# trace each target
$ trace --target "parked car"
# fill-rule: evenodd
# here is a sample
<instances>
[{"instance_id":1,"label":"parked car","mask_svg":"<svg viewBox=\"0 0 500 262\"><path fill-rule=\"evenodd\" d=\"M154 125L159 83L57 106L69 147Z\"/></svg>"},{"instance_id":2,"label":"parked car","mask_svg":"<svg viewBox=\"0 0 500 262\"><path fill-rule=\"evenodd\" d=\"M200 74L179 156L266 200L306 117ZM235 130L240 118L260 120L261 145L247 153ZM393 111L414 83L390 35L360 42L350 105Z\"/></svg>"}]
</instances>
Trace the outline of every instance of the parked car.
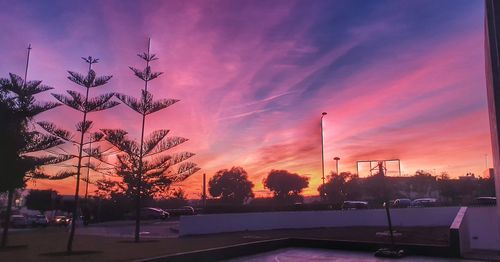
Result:
<instances>
[{"instance_id":1,"label":"parked car","mask_svg":"<svg viewBox=\"0 0 500 262\"><path fill-rule=\"evenodd\" d=\"M27 227L28 223L28 222L25 216L21 215L12 215L10 221L10 226L12 226L14 228L22 228Z\"/></svg>"},{"instance_id":2,"label":"parked car","mask_svg":"<svg viewBox=\"0 0 500 262\"><path fill-rule=\"evenodd\" d=\"M3 208L1 211L0 209L0 226L1 228L5 227L6 221L6 217L7 217L5 208L4 210ZM13 209L11 212L11 218L15 215L20 215L19 211ZM10 226L12 226L12 222L10 222Z\"/></svg>"},{"instance_id":3,"label":"parked car","mask_svg":"<svg viewBox=\"0 0 500 262\"><path fill-rule=\"evenodd\" d=\"M31 226L35 227L39 226L46 227L49 223L49 221L45 215L34 215L36 216L30 217L29 221L31 225Z\"/></svg>"},{"instance_id":4,"label":"parked car","mask_svg":"<svg viewBox=\"0 0 500 262\"><path fill-rule=\"evenodd\" d=\"M169 213L171 217L172 216L191 215L193 215L195 214L195 211L193 207L189 206L183 206L183 207L172 209L166 209L165 211Z\"/></svg>"},{"instance_id":5,"label":"parked car","mask_svg":"<svg viewBox=\"0 0 500 262\"><path fill-rule=\"evenodd\" d=\"M496 197L479 197L475 199L473 203L474 206L495 206L497 201L496 202Z\"/></svg>"},{"instance_id":6,"label":"parked car","mask_svg":"<svg viewBox=\"0 0 500 262\"><path fill-rule=\"evenodd\" d=\"M437 200L434 198L419 198L421 199L417 199L413 200L411 206L414 207L432 207L437 205Z\"/></svg>"},{"instance_id":7,"label":"parked car","mask_svg":"<svg viewBox=\"0 0 500 262\"><path fill-rule=\"evenodd\" d=\"M342 210L349 210L364 209L368 208L368 202L364 201L344 201L342 205Z\"/></svg>"},{"instance_id":8,"label":"parked car","mask_svg":"<svg viewBox=\"0 0 500 262\"><path fill-rule=\"evenodd\" d=\"M170 214L167 212L159 208L147 207L145 208L141 208L140 215L142 220L156 219L160 219L164 220L169 218ZM128 219L135 219L135 210L131 212L126 214L125 217Z\"/></svg>"},{"instance_id":9,"label":"parked car","mask_svg":"<svg viewBox=\"0 0 500 262\"><path fill-rule=\"evenodd\" d=\"M59 226L66 226L70 224L71 219L70 217L62 216L56 216L53 221L53 224Z\"/></svg>"},{"instance_id":10,"label":"parked car","mask_svg":"<svg viewBox=\"0 0 500 262\"><path fill-rule=\"evenodd\" d=\"M394 201L391 206L393 208L407 208L411 206L412 202L410 199L406 198L400 198L402 199L398 199L394 200Z\"/></svg>"},{"instance_id":11,"label":"parked car","mask_svg":"<svg viewBox=\"0 0 500 262\"><path fill-rule=\"evenodd\" d=\"M164 220L169 218L170 214L167 212L159 208L155 208L149 207L147 208L142 208L141 211L141 219L162 219Z\"/></svg>"}]
</instances>

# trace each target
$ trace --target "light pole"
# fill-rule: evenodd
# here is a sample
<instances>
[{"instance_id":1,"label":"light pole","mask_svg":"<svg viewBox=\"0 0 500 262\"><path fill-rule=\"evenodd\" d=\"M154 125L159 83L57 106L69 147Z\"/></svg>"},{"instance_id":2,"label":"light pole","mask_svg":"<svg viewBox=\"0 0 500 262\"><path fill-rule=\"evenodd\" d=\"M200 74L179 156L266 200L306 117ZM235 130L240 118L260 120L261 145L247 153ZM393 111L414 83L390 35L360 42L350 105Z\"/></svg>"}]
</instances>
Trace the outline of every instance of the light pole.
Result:
<instances>
[{"instance_id":1,"label":"light pole","mask_svg":"<svg viewBox=\"0 0 500 262\"><path fill-rule=\"evenodd\" d=\"M339 174L339 170L338 163L340 159L340 157L334 157L334 159L336 162L336 172L338 176Z\"/></svg>"},{"instance_id":2,"label":"light pole","mask_svg":"<svg viewBox=\"0 0 500 262\"><path fill-rule=\"evenodd\" d=\"M323 117L328 113L324 112L322 114L320 123L321 127L321 140L322 158L322 179L323 189L325 184L324 166L324 149L323 132Z\"/></svg>"},{"instance_id":3,"label":"light pole","mask_svg":"<svg viewBox=\"0 0 500 262\"><path fill-rule=\"evenodd\" d=\"M206 175L204 172L203 176L203 180L202 193L202 202L204 210L205 212L206 206Z\"/></svg>"}]
</instances>

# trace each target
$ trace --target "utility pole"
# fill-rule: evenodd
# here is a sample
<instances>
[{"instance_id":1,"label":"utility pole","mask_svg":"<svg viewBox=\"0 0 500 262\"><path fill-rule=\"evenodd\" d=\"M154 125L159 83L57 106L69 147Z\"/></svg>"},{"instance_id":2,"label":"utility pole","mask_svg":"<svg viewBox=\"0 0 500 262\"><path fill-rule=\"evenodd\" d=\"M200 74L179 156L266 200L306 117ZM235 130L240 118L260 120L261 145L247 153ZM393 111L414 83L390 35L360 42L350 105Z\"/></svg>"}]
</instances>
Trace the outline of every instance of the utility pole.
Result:
<instances>
[{"instance_id":1,"label":"utility pole","mask_svg":"<svg viewBox=\"0 0 500 262\"><path fill-rule=\"evenodd\" d=\"M322 161L322 179L323 189L325 185L324 165L324 148L323 123L323 117L328 113L324 112L323 111L321 118L320 124L321 130L321 143ZM323 193L322 198L324 198L324 194Z\"/></svg>"},{"instance_id":2,"label":"utility pole","mask_svg":"<svg viewBox=\"0 0 500 262\"><path fill-rule=\"evenodd\" d=\"M202 202L204 210L206 207L206 175L204 172L203 177L203 181L202 192L203 190L202 197Z\"/></svg>"}]
</instances>

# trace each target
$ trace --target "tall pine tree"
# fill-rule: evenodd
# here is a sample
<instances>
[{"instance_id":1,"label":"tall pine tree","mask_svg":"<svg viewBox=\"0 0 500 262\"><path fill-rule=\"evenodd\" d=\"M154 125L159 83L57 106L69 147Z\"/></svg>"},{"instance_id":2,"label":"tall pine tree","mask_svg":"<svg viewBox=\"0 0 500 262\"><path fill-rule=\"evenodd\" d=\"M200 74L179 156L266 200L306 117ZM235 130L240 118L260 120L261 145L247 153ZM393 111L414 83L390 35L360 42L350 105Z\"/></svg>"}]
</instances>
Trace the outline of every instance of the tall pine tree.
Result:
<instances>
[{"instance_id":1,"label":"tall pine tree","mask_svg":"<svg viewBox=\"0 0 500 262\"><path fill-rule=\"evenodd\" d=\"M69 74L68 79L85 90L84 94L71 90L65 91L70 95L51 94L63 104L81 113L82 120L76 124L77 140L73 140L74 135L69 131L62 129L51 123L47 122L37 122L41 127L50 134L66 142L77 146L78 153L75 155L70 153L62 154L66 157L68 161L76 161L76 164L68 164L66 169L49 178L54 180L65 179L71 177L76 178L76 182L75 189L71 228L66 250L68 253L72 251L73 241L78 217L79 203L79 193L82 169L84 166L82 162L84 157L92 157L100 160L103 155L99 146L90 148L90 142L94 143L100 141L104 134L100 132L90 132L93 123L89 118L89 113L101 111L118 105L119 103L111 100L115 93L109 93L103 94L93 97L89 96L90 90L104 85L108 83L112 76L96 76L96 72L92 68L99 60L90 56L86 58L82 58L88 65L88 71L85 76L72 71L68 71ZM85 142L86 133L88 137L89 142ZM86 168L93 168L90 164Z\"/></svg>"},{"instance_id":2,"label":"tall pine tree","mask_svg":"<svg viewBox=\"0 0 500 262\"><path fill-rule=\"evenodd\" d=\"M33 129L30 124L34 117L41 113L56 107L61 104L48 102L36 102L35 95L52 89L53 88L42 84L42 81L27 81L27 77L31 44L28 49L24 79L17 75L10 73L8 78L0 79L0 120L2 127L0 130L0 165L2 168L0 175L0 192L7 192L8 196L8 202L5 217L5 225L3 229L1 248L7 247L8 233L14 191L19 188L23 188L28 180L48 177L40 171L40 166L46 164L55 164L66 160L65 156L35 156L30 154L57 146L63 143L58 137L41 133Z\"/></svg>"},{"instance_id":3,"label":"tall pine tree","mask_svg":"<svg viewBox=\"0 0 500 262\"><path fill-rule=\"evenodd\" d=\"M124 193L135 198L136 205L135 228L135 242L140 242L140 222L141 198L151 197L155 194L165 192L172 183L184 180L200 169L193 163L184 161L195 154L184 152L166 156L166 151L188 140L180 137L167 137L169 130L163 129L154 131L145 139L145 125L147 116L166 108L179 101L175 99L164 99L154 100L152 94L148 89L150 82L160 76L162 72L152 72L150 63L158 59L155 55L150 53L150 40L147 53L137 55L146 62L146 67L142 70L130 67L133 72L144 84L140 99L122 94L116 94L116 97L133 110L141 115L141 133L139 142L127 138L127 131L118 129L110 130L103 130L106 140L122 152L117 155L116 173L123 179L121 181L105 180L99 182L101 189L111 188ZM177 169L173 170L175 165Z\"/></svg>"}]
</instances>

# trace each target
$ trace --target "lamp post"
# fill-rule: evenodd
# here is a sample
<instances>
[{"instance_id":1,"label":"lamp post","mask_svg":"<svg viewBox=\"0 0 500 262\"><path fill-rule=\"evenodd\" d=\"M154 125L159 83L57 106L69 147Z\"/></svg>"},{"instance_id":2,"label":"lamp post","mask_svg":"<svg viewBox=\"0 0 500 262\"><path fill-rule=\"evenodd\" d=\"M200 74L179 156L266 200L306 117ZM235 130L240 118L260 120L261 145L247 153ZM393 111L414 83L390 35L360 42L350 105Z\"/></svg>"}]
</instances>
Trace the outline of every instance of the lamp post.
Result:
<instances>
[{"instance_id":1,"label":"lamp post","mask_svg":"<svg viewBox=\"0 0 500 262\"><path fill-rule=\"evenodd\" d=\"M334 159L336 162L336 170L337 176L339 174L339 170L338 163L340 159L340 157L334 157Z\"/></svg>"},{"instance_id":2,"label":"lamp post","mask_svg":"<svg viewBox=\"0 0 500 262\"><path fill-rule=\"evenodd\" d=\"M320 123L321 127L321 140L322 158L322 182L324 188L325 183L324 166L324 149L323 132L323 117L328 113L324 112L322 114Z\"/></svg>"}]
</instances>

